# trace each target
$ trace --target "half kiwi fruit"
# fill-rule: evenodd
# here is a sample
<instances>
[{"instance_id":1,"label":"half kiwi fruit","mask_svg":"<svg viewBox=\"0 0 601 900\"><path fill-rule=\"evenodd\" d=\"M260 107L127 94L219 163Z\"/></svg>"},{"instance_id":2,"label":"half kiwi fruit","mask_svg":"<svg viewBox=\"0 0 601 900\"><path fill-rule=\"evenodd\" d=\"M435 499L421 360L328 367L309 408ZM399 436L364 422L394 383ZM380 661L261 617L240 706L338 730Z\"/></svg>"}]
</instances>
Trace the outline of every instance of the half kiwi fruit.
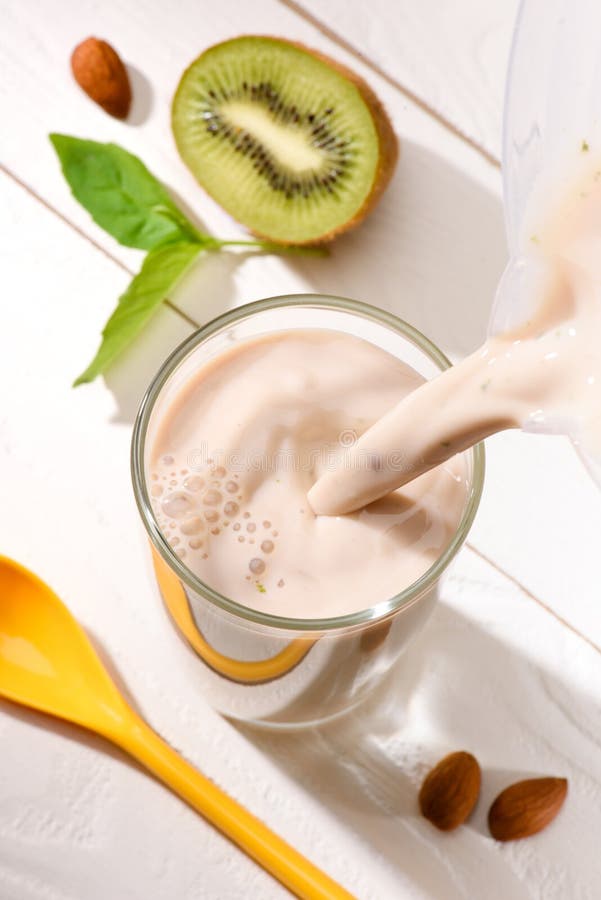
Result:
<instances>
[{"instance_id":1,"label":"half kiwi fruit","mask_svg":"<svg viewBox=\"0 0 601 900\"><path fill-rule=\"evenodd\" d=\"M285 244L307 244L326 241L360 222L376 202L392 175L398 154L398 144L388 116L374 93L361 78L332 60L301 45L278 38L258 36L242 36L210 47L188 67L181 79L173 101L172 126L179 153L200 184L227 212L259 236Z\"/></svg>"}]
</instances>

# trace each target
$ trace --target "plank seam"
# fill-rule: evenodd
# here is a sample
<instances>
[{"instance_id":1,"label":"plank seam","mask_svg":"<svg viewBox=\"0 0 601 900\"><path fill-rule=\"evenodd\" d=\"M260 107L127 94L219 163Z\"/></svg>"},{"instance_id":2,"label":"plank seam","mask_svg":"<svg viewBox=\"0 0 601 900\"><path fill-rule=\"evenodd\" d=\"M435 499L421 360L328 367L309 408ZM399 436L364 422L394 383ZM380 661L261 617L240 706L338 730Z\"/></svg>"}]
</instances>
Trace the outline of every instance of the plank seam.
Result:
<instances>
[{"instance_id":1,"label":"plank seam","mask_svg":"<svg viewBox=\"0 0 601 900\"><path fill-rule=\"evenodd\" d=\"M601 655L601 647L590 638L574 626L526 587L519 579L505 571L501 566L496 563L487 555L474 546L471 542L467 541L465 546L479 558L490 566L498 573L521 591L529 600L533 602L549 615L554 618L557 622L589 645L595 651Z\"/></svg>"},{"instance_id":2,"label":"plank seam","mask_svg":"<svg viewBox=\"0 0 601 900\"><path fill-rule=\"evenodd\" d=\"M107 259L133 278L134 274L123 262L116 257L57 209L51 205L29 185L0 162L0 172L15 183L33 199L39 203L48 211L98 251ZM166 306L196 329L201 325L179 308L168 298L163 301Z\"/></svg>"},{"instance_id":3,"label":"plank seam","mask_svg":"<svg viewBox=\"0 0 601 900\"><path fill-rule=\"evenodd\" d=\"M365 55L353 45L306 9L295 0L278 0L282 5L306 21L332 42L337 44L380 77L412 103L436 121L449 132L476 152L487 162L495 168L500 169L500 160L484 147L407 86L389 74L378 64Z\"/></svg>"}]
</instances>

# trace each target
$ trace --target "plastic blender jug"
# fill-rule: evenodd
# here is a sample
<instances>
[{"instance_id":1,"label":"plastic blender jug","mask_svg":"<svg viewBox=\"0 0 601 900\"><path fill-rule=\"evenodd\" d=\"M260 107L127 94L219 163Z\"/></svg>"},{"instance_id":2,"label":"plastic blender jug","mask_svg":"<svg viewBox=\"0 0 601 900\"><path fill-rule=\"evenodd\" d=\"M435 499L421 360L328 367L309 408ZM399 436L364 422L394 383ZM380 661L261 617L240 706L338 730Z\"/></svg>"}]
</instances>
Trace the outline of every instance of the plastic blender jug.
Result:
<instances>
[{"instance_id":1,"label":"plastic blender jug","mask_svg":"<svg viewBox=\"0 0 601 900\"><path fill-rule=\"evenodd\" d=\"M506 87L503 138L503 190L506 226L510 260L499 284L489 325L489 334L501 333L519 325L527 319L540 294L536 289L544 275L544 264L529 247L533 212L539 220L544 212L573 183L579 154L576 149L584 146L601 152L601 3L597 0L523 0L517 17ZM549 416L526 424L525 430L568 435L575 443L577 434L573 423ZM601 486L601 459L595 458L576 444L576 449L597 483Z\"/></svg>"}]
</instances>

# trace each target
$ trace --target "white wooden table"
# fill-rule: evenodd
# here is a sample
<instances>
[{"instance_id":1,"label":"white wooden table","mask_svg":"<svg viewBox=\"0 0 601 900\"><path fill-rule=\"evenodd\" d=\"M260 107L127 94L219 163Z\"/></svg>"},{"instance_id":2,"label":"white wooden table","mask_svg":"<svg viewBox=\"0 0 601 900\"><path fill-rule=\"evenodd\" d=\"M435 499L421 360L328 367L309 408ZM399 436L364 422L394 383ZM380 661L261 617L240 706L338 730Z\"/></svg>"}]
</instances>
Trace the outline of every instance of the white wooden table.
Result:
<instances>
[{"instance_id":1,"label":"white wooden table","mask_svg":"<svg viewBox=\"0 0 601 900\"><path fill-rule=\"evenodd\" d=\"M363 900L480 900L576 900L599 897L601 884L598 838L601 813L601 626L597 564L601 542L601 500L565 441L507 434L489 441L486 494L470 540L445 583L442 600L429 626L408 652L388 693L338 727L289 737L254 734L223 721L194 689L195 662L168 625L155 593L130 488L127 456L132 418L144 387L166 353L195 326L231 306L278 293L312 290L360 298L393 310L422 329L456 358L476 346L483 333L495 283L505 260L499 173L501 97L516 0L260 0L98 2L91 0L3 0L1 5L2 191L2 316L0 328L0 464L2 491L0 551L29 564L51 584L103 647L151 723L192 761ZM73 391L69 385L96 348L100 328L140 259L98 230L68 194L46 136L51 130L120 143L139 155L220 236L241 236L241 230L197 187L176 154L169 128L169 100L183 67L208 44L246 31L278 34L305 42L351 65L368 79L387 106L404 146L398 173L377 212L361 230L337 242L329 259L290 259L220 255L201 263L107 380ZM173 796L99 741L36 716L0 705L0 900L270 900L286 892ZM500 846L486 834L486 807L499 789L527 773L566 775L571 786L563 814L546 832L528 841ZM471 749L484 766L483 795L473 822L451 835L438 834L416 811L416 788L428 764L452 749ZM74 45L91 33L113 42L131 67L136 102L129 124L117 123L88 101L72 82L67 61Z\"/></svg>"}]
</instances>

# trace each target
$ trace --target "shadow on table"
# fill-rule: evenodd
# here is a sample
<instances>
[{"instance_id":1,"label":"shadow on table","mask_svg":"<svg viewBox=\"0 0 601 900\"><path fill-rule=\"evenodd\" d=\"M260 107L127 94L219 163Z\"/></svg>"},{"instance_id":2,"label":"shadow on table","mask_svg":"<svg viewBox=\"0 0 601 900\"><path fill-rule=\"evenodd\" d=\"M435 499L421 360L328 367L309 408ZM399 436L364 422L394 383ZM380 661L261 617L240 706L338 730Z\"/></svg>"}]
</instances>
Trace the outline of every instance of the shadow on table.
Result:
<instances>
[{"instance_id":1,"label":"shadow on table","mask_svg":"<svg viewBox=\"0 0 601 900\"><path fill-rule=\"evenodd\" d=\"M126 121L130 126L137 126L146 122L150 115L154 104L154 95L152 86L149 80L143 72L134 66L128 63L127 68L131 86L132 94L132 106Z\"/></svg>"},{"instance_id":2,"label":"shadow on table","mask_svg":"<svg viewBox=\"0 0 601 900\"><path fill-rule=\"evenodd\" d=\"M499 198L437 154L405 139L397 171L376 210L359 228L333 242L329 257L282 257L285 267L276 269L270 295L305 291L345 296L365 301L391 311L422 331L455 359L475 349L484 337L495 288L506 258L501 204ZM224 252L203 255L178 287L172 299L185 316L168 309L160 311L143 333L109 371L106 381L117 402L116 421L131 422L147 385L169 352L195 328L232 307L237 296L233 277L252 253Z\"/></svg>"},{"instance_id":3,"label":"shadow on table","mask_svg":"<svg viewBox=\"0 0 601 900\"><path fill-rule=\"evenodd\" d=\"M543 671L451 608L440 604L427 628L408 649L384 685L367 703L340 720L304 731L272 732L236 723L235 727L332 814L399 872L402 885L415 885L420 896L461 900L487 881L476 881L475 871L491 881L487 900L527 900L531 895L487 831L487 811L499 791L520 779L547 774L566 775L564 753L566 721L552 702L566 689L553 673ZM465 748L481 758L515 755L513 741L527 741L527 746L557 747L554 772L483 767L482 791L476 810L467 824L452 834L440 834L419 813L417 801L419 786L428 769L449 752ZM552 866L566 833L558 830L547 844L535 848L542 866ZM574 718L580 703L584 723L594 701L569 694ZM448 878L454 869L458 878ZM496 698L498 715L492 704Z\"/></svg>"},{"instance_id":4,"label":"shadow on table","mask_svg":"<svg viewBox=\"0 0 601 900\"><path fill-rule=\"evenodd\" d=\"M454 357L460 357L476 348L483 341L497 282L505 264L507 255L501 202L499 198L439 155L411 141L403 140L397 171L376 209L360 227L335 241L328 259L297 258L289 264L302 276L310 290L355 298L383 308L406 320Z\"/></svg>"},{"instance_id":5,"label":"shadow on table","mask_svg":"<svg viewBox=\"0 0 601 900\"><path fill-rule=\"evenodd\" d=\"M515 651L451 608L440 603L424 632L416 638L386 683L368 702L342 720L305 731L282 733L261 731L238 724L235 728L304 789L399 874L399 891L416 886L420 897L466 900L487 884L487 900L530 900L532 881L521 877L533 858L540 870L549 873L558 865L566 876L566 835L577 836L580 856L573 860L575 867L596 848L596 835L577 831L599 785L583 766L599 752L594 730L599 714L596 696L585 696L564 685L559 677ZM482 759L514 756L516 740L526 752L534 748L542 766L552 764L551 772L484 767L482 795L472 820L453 834L440 834L417 813L417 789L427 769L446 753L458 749L469 749ZM488 836L485 813L497 792L515 781L538 774L564 775L571 756L574 777L562 827L552 826L539 843L514 847L508 856ZM15 717L106 753L118 761L139 768L135 762L107 742L79 728L6 702L0 704ZM102 660L127 698L136 707L119 674L97 640L93 640ZM573 753L575 734L585 762Z\"/></svg>"}]
</instances>

